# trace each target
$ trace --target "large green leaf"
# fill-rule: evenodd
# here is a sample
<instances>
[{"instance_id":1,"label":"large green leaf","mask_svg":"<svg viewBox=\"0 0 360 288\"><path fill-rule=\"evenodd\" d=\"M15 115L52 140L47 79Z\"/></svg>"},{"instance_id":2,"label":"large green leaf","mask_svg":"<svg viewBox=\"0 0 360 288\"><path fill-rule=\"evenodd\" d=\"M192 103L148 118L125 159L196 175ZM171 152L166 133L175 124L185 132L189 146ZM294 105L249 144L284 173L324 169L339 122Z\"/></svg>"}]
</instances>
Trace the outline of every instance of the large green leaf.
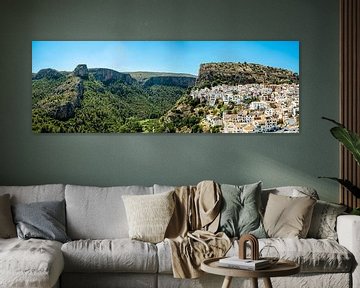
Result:
<instances>
[{"instance_id":1,"label":"large green leaf","mask_svg":"<svg viewBox=\"0 0 360 288\"><path fill-rule=\"evenodd\" d=\"M330 121L336 124L337 126L332 128L330 131L331 131L332 135L346 147L353 155L358 164L360 165L360 136L353 132L349 130L343 125L331 119L324 117L322 118L329 121Z\"/></svg>"},{"instance_id":2,"label":"large green leaf","mask_svg":"<svg viewBox=\"0 0 360 288\"><path fill-rule=\"evenodd\" d=\"M356 198L360 198L360 188L354 185L351 181L343 179L341 179L334 177L317 177L320 178L324 178L333 180L338 182L339 183L351 192Z\"/></svg>"}]
</instances>

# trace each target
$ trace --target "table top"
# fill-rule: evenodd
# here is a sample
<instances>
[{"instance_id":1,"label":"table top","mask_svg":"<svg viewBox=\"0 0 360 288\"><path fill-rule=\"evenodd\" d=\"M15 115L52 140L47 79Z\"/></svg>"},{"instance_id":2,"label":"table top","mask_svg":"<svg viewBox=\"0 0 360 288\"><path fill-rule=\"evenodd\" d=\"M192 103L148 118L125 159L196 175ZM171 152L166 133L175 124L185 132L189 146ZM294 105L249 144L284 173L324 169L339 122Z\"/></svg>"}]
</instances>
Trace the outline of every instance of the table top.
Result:
<instances>
[{"instance_id":1,"label":"table top","mask_svg":"<svg viewBox=\"0 0 360 288\"><path fill-rule=\"evenodd\" d=\"M294 262L286 260L279 260L275 265L274 263L271 267L259 270L249 270L234 268L225 267L219 266L218 260L224 257L218 258L212 258L204 260L201 265L201 270L202 270L208 273L225 276L237 277L252 278L273 277L286 276L296 274L300 272L300 266Z\"/></svg>"}]
</instances>

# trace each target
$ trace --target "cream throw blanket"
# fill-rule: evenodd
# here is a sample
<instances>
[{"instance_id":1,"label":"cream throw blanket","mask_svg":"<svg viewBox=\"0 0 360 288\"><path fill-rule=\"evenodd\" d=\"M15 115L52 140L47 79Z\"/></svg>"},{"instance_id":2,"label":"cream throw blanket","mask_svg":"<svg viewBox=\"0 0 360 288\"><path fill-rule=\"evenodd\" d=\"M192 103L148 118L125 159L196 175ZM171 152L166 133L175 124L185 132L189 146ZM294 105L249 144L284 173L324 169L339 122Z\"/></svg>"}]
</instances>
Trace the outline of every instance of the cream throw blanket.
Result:
<instances>
[{"instance_id":1,"label":"cream throw blanket","mask_svg":"<svg viewBox=\"0 0 360 288\"><path fill-rule=\"evenodd\" d=\"M172 253L172 262L173 274L175 278L196 278L201 276L202 272L200 269L201 262L205 259L224 256L231 246L231 242L224 232L220 232L216 233L219 223L221 204L221 191L219 185L212 181L202 181L196 187L192 186L183 186L175 189L175 211L166 231L165 236L170 245Z\"/></svg>"}]
</instances>

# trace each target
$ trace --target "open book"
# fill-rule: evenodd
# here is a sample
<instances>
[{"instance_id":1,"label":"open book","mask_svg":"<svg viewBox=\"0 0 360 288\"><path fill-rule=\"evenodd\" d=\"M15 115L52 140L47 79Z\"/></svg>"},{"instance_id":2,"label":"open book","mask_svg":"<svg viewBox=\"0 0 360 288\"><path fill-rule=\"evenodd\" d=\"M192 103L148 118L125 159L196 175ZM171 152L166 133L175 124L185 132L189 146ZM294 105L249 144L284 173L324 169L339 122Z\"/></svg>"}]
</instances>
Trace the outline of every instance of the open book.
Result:
<instances>
[{"instance_id":1,"label":"open book","mask_svg":"<svg viewBox=\"0 0 360 288\"><path fill-rule=\"evenodd\" d=\"M233 268L241 269L254 270L264 269L270 266L271 264L272 263L268 260L264 259L255 260L247 259L241 259L237 256L227 258L223 258L219 260L219 266Z\"/></svg>"}]
</instances>

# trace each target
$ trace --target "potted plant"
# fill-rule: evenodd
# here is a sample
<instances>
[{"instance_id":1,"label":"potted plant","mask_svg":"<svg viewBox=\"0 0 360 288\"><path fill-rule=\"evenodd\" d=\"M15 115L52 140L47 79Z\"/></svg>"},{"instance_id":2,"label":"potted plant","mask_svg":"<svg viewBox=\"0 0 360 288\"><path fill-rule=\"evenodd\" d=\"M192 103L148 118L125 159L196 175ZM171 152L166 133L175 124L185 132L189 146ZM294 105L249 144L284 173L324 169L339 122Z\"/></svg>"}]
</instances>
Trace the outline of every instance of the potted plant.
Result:
<instances>
[{"instance_id":1,"label":"potted plant","mask_svg":"<svg viewBox=\"0 0 360 288\"><path fill-rule=\"evenodd\" d=\"M331 119L324 117L321 118L336 124L336 126L330 129L330 131L334 138L335 138L344 145L345 148L350 151L358 165L360 165L360 136L354 132L349 130L342 124ZM342 179L334 177L318 177L321 178L327 178L338 182L353 194L356 198L360 198L360 188L355 185L347 179ZM360 215L360 207L358 207L353 209L352 214Z\"/></svg>"}]
</instances>

